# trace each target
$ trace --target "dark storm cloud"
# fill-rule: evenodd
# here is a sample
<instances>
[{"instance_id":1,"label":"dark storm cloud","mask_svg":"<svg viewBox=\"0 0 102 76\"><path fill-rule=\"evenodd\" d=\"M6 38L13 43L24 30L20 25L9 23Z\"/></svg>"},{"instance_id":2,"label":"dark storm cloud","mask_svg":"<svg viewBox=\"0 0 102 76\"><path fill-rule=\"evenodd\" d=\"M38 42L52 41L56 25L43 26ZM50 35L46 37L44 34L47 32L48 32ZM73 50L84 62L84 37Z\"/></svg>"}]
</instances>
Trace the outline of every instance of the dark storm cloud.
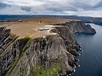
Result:
<instances>
[{"instance_id":1,"label":"dark storm cloud","mask_svg":"<svg viewBox=\"0 0 102 76\"><path fill-rule=\"evenodd\" d=\"M22 5L21 9L26 11L29 12L31 11L31 7L23 6Z\"/></svg>"}]
</instances>

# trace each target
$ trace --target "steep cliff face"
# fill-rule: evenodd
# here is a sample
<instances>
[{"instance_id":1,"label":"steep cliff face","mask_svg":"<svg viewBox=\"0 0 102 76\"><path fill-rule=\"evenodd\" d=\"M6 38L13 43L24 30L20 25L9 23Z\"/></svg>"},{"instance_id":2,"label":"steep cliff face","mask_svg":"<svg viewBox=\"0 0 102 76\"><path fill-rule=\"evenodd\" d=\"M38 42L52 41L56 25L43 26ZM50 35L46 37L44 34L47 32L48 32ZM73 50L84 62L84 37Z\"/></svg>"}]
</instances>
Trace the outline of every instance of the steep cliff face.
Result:
<instances>
[{"instance_id":1,"label":"steep cliff face","mask_svg":"<svg viewBox=\"0 0 102 76\"><path fill-rule=\"evenodd\" d=\"M59 25L67 26L70 31L70 32L75 34L76 33L80 33L91 34L95 34L97 32L92 28L91 27L88 23L86 26L85 22L81 21L69 21L71 22L67 22L62 24L56 24Z\"/></svg>"},{"instance_id":2,"label":"steep cliff face","mask_svg":"<svg viewBox=\"0 0 102 76\"><path fill-rule=\"evenodd\" d=\"M79 55L78 52L80 50L80 46L79 46L74 38L74 34L77 33L85 33L94 34L96 33L95 30L90 27L90 25L85 25L83 22L79 21L73 21L63 24L57 24L55 28L50 31L58 34L54 35L49 35L45 37L41 37L32 39L28 37L27 36L21 39L18 39L16 35L11 34L9 29L7 29L4 27L0 27L0 64L0 76L5 76L3 75L10 76L56 76L60 75L61 76L65 76L69 74L74 72L75 69L78 64L77 60L74 58Z\"/></svg>"}]
</instances>

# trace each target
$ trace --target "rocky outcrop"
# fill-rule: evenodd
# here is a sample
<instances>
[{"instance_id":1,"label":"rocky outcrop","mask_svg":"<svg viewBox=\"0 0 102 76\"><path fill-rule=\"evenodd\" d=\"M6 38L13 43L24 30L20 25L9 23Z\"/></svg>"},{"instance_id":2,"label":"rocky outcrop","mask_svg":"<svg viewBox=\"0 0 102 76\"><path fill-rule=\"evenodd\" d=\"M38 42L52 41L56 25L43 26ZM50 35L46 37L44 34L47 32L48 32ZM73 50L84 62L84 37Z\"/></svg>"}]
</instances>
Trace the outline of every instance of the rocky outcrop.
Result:
<instances>
[{"instance_id":1,"label":"rocky outcrop","mask_svg":"<svg viewBox=\"0 0 102 76\"><path fill-rule=\"evenodd\" d=\"M56 35L49 35L45 37L41 37L32 39L28 37L22 38L23 39L18 39L16 35L11 34L9 29L7 29L4 27L0 27L0 64L0 76L59 76L65 76L71 73L73 73L76 67L77 65L78 67L78 63L75 57L79 55L78 51L80 51L80 47L74 38L74 34L77 33L85 33L94 34L96 33L95 30L90 27L90 25L85 25L83 22L79 21L73 21L63 24L56 24L56 26L58 26L60 25L60 27L56 27L50 31L58 34Z\"/></svg>"},{"instance_id":2,"label":"rocky outcrop","mask_svg":"<svg viewBox=\"0 0 102 76\"><path fill-rule=\"evenodd\" d=\"M75 33L73 34L78 33L90 34L94 34L93 35L97 32L88 24L84 24L86 23L82 21L69 21L71 22L67 22L63 24L57 24L55 25L60 25L67 26L71 33Z\"/></svg>"}]
</instances>

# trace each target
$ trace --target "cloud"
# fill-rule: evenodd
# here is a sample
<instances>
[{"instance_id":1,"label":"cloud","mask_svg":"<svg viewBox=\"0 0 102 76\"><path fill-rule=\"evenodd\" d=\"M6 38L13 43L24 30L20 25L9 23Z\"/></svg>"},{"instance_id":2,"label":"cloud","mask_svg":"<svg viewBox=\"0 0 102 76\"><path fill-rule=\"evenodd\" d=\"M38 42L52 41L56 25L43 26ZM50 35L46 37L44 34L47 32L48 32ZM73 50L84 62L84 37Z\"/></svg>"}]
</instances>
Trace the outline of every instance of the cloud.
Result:
<instances>
[{"instance_id":1,"label":"cloud","mask_svg":"<svg viewBox=\"0 0 102 76\"><path fill-rule=\"evenodd\" d=\"M86 15L91 16L101 16L102 10L101 11L102 5L102 1L100 0L79 0L81 1L77 0L62 0L64 1L60 0L0 0L0 14L29 14L34 15L32 14L36 15L34 14L40 15L38 14L43 15L49 14L52 15L80 15L84 16L82 15L88 16ZM4 9L1 9L2 8Z\"/></svg>"},{"instance_id":2,"label":"cloud","mask_svg":"<svg viewBox=\"0 0 102 76\"><path fill-rule=\"evenodd\" d=\"M6 4L1 2L0 2L0 9L4 8L9 5Z\"/></svg>"},{"instance_id":3,"label":"cloud","mask_svg":"<svg viewBox=\"0 0 102 76\"><path fill-rule=\"evenodd\" d=\"M102 1L101 1L95 5L94 8L98 8L102 7Z\"/></svg>"},{"instance_id":4,"label":"cloud","mask_svg":"<svg viewBox=\"0 0 102 76\"><path fill-rule=\"evenodd\" d=\"M21 9L21 7L16 6L12 6L12 4L9 8L8 6L3 9L0 9L0 14L12 14L16 15L16 14L20 15L21 14L29 14L27 12Z\"/></svg>"},{"instance_id":5,"label":"cloud","mask_svg":"<svg viewBox=\"0 0 102 76\"><path fill-rule=\"evenodd\" d=\"M43 4L43 2L39 0L2 0L1 2L12 5L25 6L34 6Z\"/></svg>"},{"instance_id":6,"label":"cloud","mask_svg":"<svg viewBox=\"0 0 102 76\"><path fill-rule=\"evenodd\" d=\"M31 11L31 7L23 6L22 5L21 9L27 11L27 12Z\"/></svg>"}]
</instances>

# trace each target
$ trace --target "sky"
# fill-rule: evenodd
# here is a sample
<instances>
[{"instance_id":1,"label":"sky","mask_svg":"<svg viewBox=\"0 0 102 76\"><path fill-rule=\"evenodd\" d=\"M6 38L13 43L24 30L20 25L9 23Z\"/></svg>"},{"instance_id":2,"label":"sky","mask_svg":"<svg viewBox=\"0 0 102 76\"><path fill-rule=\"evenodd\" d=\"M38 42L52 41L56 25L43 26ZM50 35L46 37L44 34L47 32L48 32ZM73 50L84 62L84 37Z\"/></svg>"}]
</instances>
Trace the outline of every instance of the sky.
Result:
<instances>
[{"instance_id":1,"label":"sky","mask_svg":"<svg viewBox=\"0 0 102 76\"><path fill-rule=\"evenodd\" d=\"M102 0L0 0L0 14L19 15L72 15L85 16L100 17L102 17Z\"/></svg>"}]
</instances>

